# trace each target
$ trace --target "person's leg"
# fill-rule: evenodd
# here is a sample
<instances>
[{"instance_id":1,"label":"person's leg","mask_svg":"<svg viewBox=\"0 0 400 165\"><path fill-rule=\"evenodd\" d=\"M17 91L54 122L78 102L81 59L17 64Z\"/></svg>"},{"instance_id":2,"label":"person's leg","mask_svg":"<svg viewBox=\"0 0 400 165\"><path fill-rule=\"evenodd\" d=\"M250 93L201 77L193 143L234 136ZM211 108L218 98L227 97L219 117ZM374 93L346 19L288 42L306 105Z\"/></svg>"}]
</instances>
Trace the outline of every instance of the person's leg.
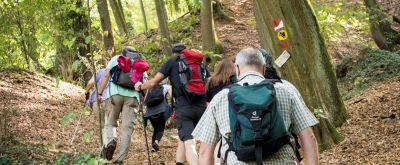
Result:
<instances>
[{"instance_id":1,"label":"person's leg","mask_svg":"<svg viewBox=\"0 0 400 165\"><path fill-rule=\"evenodd\" d=\"M198 163L198 155L196 149L196 143L194 139L190 139L185 141L184 140L185 152L187 153L185 153L187 160L190 165L197 165Z\"/></svg>"},{"instance_id":2,"label":"person's leg","mask_svg":"<svg viewBox=\"0 0 400 165\"><path fill-rule=\"evenodd\" d=\"M162 113L161 112L160 116L157 121L155 127L157 128L156 130L158 131L155 131L155 141L156 139L159 143L160 142L164 133L166 121L164 117L164 114Z\"/></svg>"},{"instance_id":3,"label":"person's leg","mask_svg":"<svg viewBox=\"0 0 400 165\"><path fill-rule=\"evenodd\" d=\"M103 133L104 138L103 141L104 144L102 145L106 145L116 138L115 133L115 127L117 127L117 121L119 117L121 110L122 110L123 100L122 96L119 95L115 95L105 101L108 103L106 105L105 122Z\"/></svg>"},{"instance_id":4,"label":"person's leg","mask_svg":"<svg viewBox=\"0 0 400 165\"><path fill-rule=\"evenodd\" d=\"M186 107L181 109L177 109L177 110L178 132L180 140L184 142L186 161L191 165L197 165L198 157L196 150L196 147L195 142L191 134L194 128L194 121L196 114L196 113L192 107Z\"/></svg>"},{"instance_id":5,"label":"person's leg","mask_svg":"<svg viewBox=\"0 0 400 165\"><path fill-rule=\"evenodd\" d=\"M129 147L131 143L131 138L133 130L135 117L135 109L138 108L138 101L136 98L132 97L125 97L124 95L124 103L122 109L122 114L121 135L121 143L118 154L116 156L115 162L122 162L126 156L129 150Z\"/></svg>"},{"instance_id":6,"label":"person's leg","mask_svg":"<svg viewBox=\"0 0 400 165\"><path fill-rule=\"evenodd\" d=\"M157 122L155 118L151 116L149 118L151 124L153 128L152 143L153 144L155 142L156 138L157 126Z\"/></svg>"},{"instance_id":7,"label":"person's leg","mask_svg":"<svg viewBox=\"0 0 400 165\"><path fill-rule=\"evenodd\" d=\"M179 140L178 143L178 145L176 153L176 165L183 165L183 162L184 164L186 158L185 155L185 147L184 142Z\"/></svg>"}]
</instances>

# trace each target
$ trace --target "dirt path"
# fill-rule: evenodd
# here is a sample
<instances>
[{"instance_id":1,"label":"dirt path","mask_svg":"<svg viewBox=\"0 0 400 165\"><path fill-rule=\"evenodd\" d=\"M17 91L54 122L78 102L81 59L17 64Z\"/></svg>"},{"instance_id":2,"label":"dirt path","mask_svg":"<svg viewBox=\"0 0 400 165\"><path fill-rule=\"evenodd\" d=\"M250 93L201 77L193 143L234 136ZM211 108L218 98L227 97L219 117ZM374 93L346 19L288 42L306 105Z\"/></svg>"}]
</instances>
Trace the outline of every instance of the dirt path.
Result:
<instances>
[{"instance_id":1,"label":"dirt path","mask_svg":"<svg viewBox=\"0 0 400 165\"><path fill-rule=\"evenodd\" d=\"M248 47L259 47L259 40L255 26L255 22L252 10L253 7L251 1L247 0L224 0L223 3L225 8L224 11L235 21L227 20L223 20L217 19L214 21L217 35L224 49L223 56L234 56L242 49ZM201 36L200 25L193 31L192 39L194 43L201 43Z\"/></svg>"}]
</instances>

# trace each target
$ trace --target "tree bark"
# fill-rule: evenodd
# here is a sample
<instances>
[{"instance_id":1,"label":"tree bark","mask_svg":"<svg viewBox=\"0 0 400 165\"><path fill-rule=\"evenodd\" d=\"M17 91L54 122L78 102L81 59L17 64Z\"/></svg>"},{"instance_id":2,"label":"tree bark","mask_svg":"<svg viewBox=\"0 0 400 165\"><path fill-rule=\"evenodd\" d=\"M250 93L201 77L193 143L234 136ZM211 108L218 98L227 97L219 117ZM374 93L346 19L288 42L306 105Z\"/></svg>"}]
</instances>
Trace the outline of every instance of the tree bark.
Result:
<instances>
[{"instance_id":1,"label":"tree bark","mask_svg":"<svg viewBox=\"0 0 400 165\"><path fill-rule=\"evenodd\" d=\"M382 9L380 9L376 1L377 0L364 0L365 4L367 8L367 12L369 15L370 28L372 36L373 39L379 48L391 51L395 48L395 46L400 44L400 33L393 29L392 29L391 25L389 21L386 21L389 19Z\"/></svg>"},{"instance_id":2,"label":"tree bark","mask_svg":"<svg viewBox=\"0 0 400 165\"><path fill-rule=\"evenodd\" d=\"M203 49L208 51L212 51L216 53L222 53L222 47L217 37L214 26L213 14L212 9L211 0L203 0L201 11L201 25L202 43Z\"/></svg>"},{"instance_id":3,"label":"tree bark","mask_svg":"<svg viewBox=\"0 0 400 165\"><path fill-rule=\"evenodd\" d=\"M119 31L122 36L126 36L124 35L128 34L127 26L123 16L123 13L122 9L119 4L116 0L109 0L110 5L113 12L114 17Z\"/></svg>"},{"instance_id":4,"label":"tree bark","mask_svg":"<svg viewBox=\"0 0 400 165\"><path fill-rule=\"evenodd\" d=\"M171 42L168 26L167 20L168 20L165 7L163 0L155 0L155 2L157 14L159 24L159 28L161 35L161 44L164 55L165 54L169 56L172 55Z\"/></svg>"},{"instance_id":5,"label":"tree bark","mask_svg":"<svg viewBox=\"0 0 400 165\"><path fill-rule=\"evenodd\" d=\"M22 52L25 54L26 64L27 62L27 66L29 69L29 61L28 56L32 61L35 67L35 69L42 71L44 70L44 68L39 62L37 50L37 40L35 36L36 32L36 30L33 25L25 25L21 16L20 11L17 11L17 15L16 22L20 35L19 40L21 47ZM25 30L24 25L27 26L31 26L30 31Z\"/></svg>"},{"instance_id":6,"label":"tree bark","mask_svg":"<svg viewBox=\"0 0 400 165\"><path fill-rule=\"evenodd\" d=\"M126 23L126 18L124 12L124 8L123 8L121 0L117 0L117 3L119 8L121 12L122 17L125 23Z\"/></svg>"},{"instance_id":7,"label":"tree bark","mask_svg":"<svg viewBox=\"0 0 400 165\"><path fill-rule=\"evenodd\" d=\"M172 1L174 6L174 10L178 12L181 10L180 7L180 0L174 0Z\"/></svg>"},{"instance_id":8,"label":"tree bark","mask_svg":"<svg viewBox=\"0 0 400 165\"><path fill-rule=\"evenodd\" d=\"M334 126L339 126L345 122L347 115L345 107L337 87L337 82L324 41L320 32L318 24L312 9L308 1L270 0L253 0L256 12L255 14L257 25L262 46L269 49L276 59L284 50L281 45L285 41L289 46L286 50L291 54L290 58L280 69L282 76L292 82L298 88L311 111L321 109L324 114L320 119L320 124L314 130L318 138L321 150L328 148L331 145L340 141L341 137L337 132ZM289 37L284 41L278 41L278 31L275 31L272 24L274 19L283 19L284 27Z\"/></svg>"},{"instance_id":9,"label":"tree bark","mask_svg":"<svg viewBox=\"0 0 400 165\"><path fill-rule=\"evenodd\" d=\"M144 29L145 34L147 35L148 28L146 15L145 10L143 3L143 0L139 0L141 9L142 17L143 17Z\"/></svg>"},{"instance_id":10,"label":"tree bark","mask_svg":"<svg viewBox=\"0 0 400 165\"><path fill-rule=\"evenodd\" d=\"M220 0L212 0L216 3L213 3L213 8L214 12L212 12L216 15L214 15L216 19L226 20L229 21L233 21L234 19L229 16L229 15L224 12L223 4L222 4Z\"/></svg>"},{"instance_id":11,"label":"tree bark","mask_svg":"<svg viewBox=\"0 0 400 165\"><path fill-rule=\"evenodd\" d=\"M103 37L104 47L106 51L108 50L112 50L114 46L114 42L113 35L110 18L107 4L107 0L96 0L98 11L100 16L101 26L103 33L102 32Z\"/></svg>"}]
</instances>

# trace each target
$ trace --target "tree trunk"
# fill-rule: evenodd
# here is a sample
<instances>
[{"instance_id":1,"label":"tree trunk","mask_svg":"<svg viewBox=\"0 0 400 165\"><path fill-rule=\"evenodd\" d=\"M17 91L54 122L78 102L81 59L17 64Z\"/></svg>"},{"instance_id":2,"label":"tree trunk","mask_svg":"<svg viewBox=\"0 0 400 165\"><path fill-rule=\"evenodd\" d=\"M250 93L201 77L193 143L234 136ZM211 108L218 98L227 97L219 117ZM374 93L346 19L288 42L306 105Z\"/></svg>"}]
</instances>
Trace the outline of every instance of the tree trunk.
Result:
<instances>
[{"instance_id":1,"label":"tree trunk","mask_svg":"<svg viewBox=\"0 0 400 165\"><path fill-rule=\"evenodd\" d=\"M162 49L164 54L169 56L172 55L171 42L168 26L167 20L168 20L165 7L163 0L155 0L155 2L157 14L159 24L159 28L161 35L161 43Z\"/></svg>"},{"instance_id":2,"label":"tree trunk","mask_svg":"<svg viewBox=\"0 0 400 165\"><path fill-rule=\"evenodd\" d=\"M331 145L340 141L341 137L336 131L334 126L339 126L345 122L347 115L345 107L337 87L337 82L324 41L321 34L314 14L308 1L270 0L253 0L256 12L255 15L260 38L263 47L269 48L276 59L284 50L282 45L289 45L286 49L291 55L290 59L279 69L283 77L289 80L298 87L307 105L312 111L319 110L323 110L323 116L320 117L320 124L314 129L318 138L321 150L325 149ZM275 31L272 24L275 19L282 19L285 27L278 30L287 30L288 38L283 41L278 41L278 31Z\"/></svg>"},{"instance_id":3,"label":"tree trunk","mask_svg":"<svg viewBox=\"0 0 400 165\"><path fill-rule=\"evenodd\" d=\"M383 10L379 8L378 3L377 5L376 0L364 0L365 4L367 8L367 12L369 15L370 28L372 36L373 39L379 48L391 51L395 48L395 46L400 44L400 33L393 29L392 30L391 23L387 20L389 19L388 15L385 14Z\"/></svg>"},{"instance_id":4,"label":"tree trunk","mask_svg":"<svg viewBox=\"0 0 400 165\"><path fill-rule=\"evenodd\" d=\"M144 33L147 35L148 28L146 15L145 10L143 3L143 0L139 0L141 9L142 17L143 17L144 29Z\"/></svg>"},{"instance_id":5,"label":"tree trunk","mask_svg":"<svg viewBox=\"0 0 400 165\"><path fill-rule=\"evenodd\" d=\"M123 8L121 0L117 0L117 3L119 8L121 12L122 17L125 23L126 23L126 18L124 12L124 8Z\"/></svg>"},{"instance_id":6,"label":"tree trunk","mask_svg":"<svg viewBox=\"0 0 400 165\"><path fill-rule=\"evenodd\" d=\"M101 26L103 33L102 32L104 45L105 50L112 50L114 46L114 42L112 30L109 13L107 4L107 0L96 0L98 11L100 16Z\"/></svg>"},{"instance_id":7,"label":"tree trunk","mask_svg":"<svg viewBox=\"0 0 400 165\"><path fill-rule=\"evenodd\" d=\"M178 12L181 10L180 7L180 0L174 0L172 1L174 6L174 10Z\"/></svg>"},{"instance_id":8,"label":"tree trunk","mask_svg":"<svg viewBox=\"0 0 400 165\"><path fill-rule=\"evenodd\" d=\"M222 47L217 37L214 26L213 14L212 9L211 0L203 0L201 11L201 25L202 43L203 49L208 51L212 51L216 53L222 53Z\"/></svg>"},{"instance_id":9,"label":"tree trunk","mask_svg":"<svg viewBox=\"0 0 400 165\"><path fill-rule=\"evenodd\" d=\"M32 61L34 65L36 70L44 71L44 67L39 63L38 54L36 49L38 44L35 35L36 31L33 25L25 25L26 26L30 26L31 28L30 30L26 30L24 29L24 25L23 19L17 19L16 22L19 32L20 38L19 40L21 47L22 52L25 54L26 63L28 64L28 69L29 67L29 61L28 56ZM19 11L17 11L18 18L21 18L21 15Z\"/></svg>"},{"instance_id":10,"label":"tree trunk","mask_svg":"<svg viewBox=\"0 0 400 165\"><path fill-rule=\"evenodd\" d=\"M234 21L234 19L229 16L224 12L223 5L220 0L214 0L215 3L213 3L213 8L214 12L213 12L216 19L220 19L230 21Z\"/></svg>"},{"instance_id":11,"label":"tree trunk","mask_svg":"<svg viewBox=\"0 0 400 165\"><path fill-rule=\"evenodd\" d=\"M114 17L118 28L121 35L124 36L127 34L128 34L127 26L123 16L122 10L119 5L117 1L115 0L109 0L110 5L113 12Z\"/></svg>"}]
</instances>

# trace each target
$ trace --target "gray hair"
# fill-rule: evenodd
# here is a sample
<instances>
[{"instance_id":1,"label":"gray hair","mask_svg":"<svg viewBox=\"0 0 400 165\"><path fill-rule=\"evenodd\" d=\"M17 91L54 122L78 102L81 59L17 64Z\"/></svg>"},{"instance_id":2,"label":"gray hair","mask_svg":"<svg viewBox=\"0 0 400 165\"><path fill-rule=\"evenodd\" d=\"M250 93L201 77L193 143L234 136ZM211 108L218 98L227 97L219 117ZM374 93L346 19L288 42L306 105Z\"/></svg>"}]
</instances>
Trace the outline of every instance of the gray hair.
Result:
<instances>
[{"instance_id":1,"label":"gray hair","mask_svg":"<svg viewBox=\"0 0 400 165\"><path fill-rule=\"evenodd\" d=\"M262 54L258 49L252 48L246 48L244 49L243 49L236 55L235 64L239 65L252 66L263 67L261 66L265 65L265 60Z\"/></svg>"}]
</instances>

